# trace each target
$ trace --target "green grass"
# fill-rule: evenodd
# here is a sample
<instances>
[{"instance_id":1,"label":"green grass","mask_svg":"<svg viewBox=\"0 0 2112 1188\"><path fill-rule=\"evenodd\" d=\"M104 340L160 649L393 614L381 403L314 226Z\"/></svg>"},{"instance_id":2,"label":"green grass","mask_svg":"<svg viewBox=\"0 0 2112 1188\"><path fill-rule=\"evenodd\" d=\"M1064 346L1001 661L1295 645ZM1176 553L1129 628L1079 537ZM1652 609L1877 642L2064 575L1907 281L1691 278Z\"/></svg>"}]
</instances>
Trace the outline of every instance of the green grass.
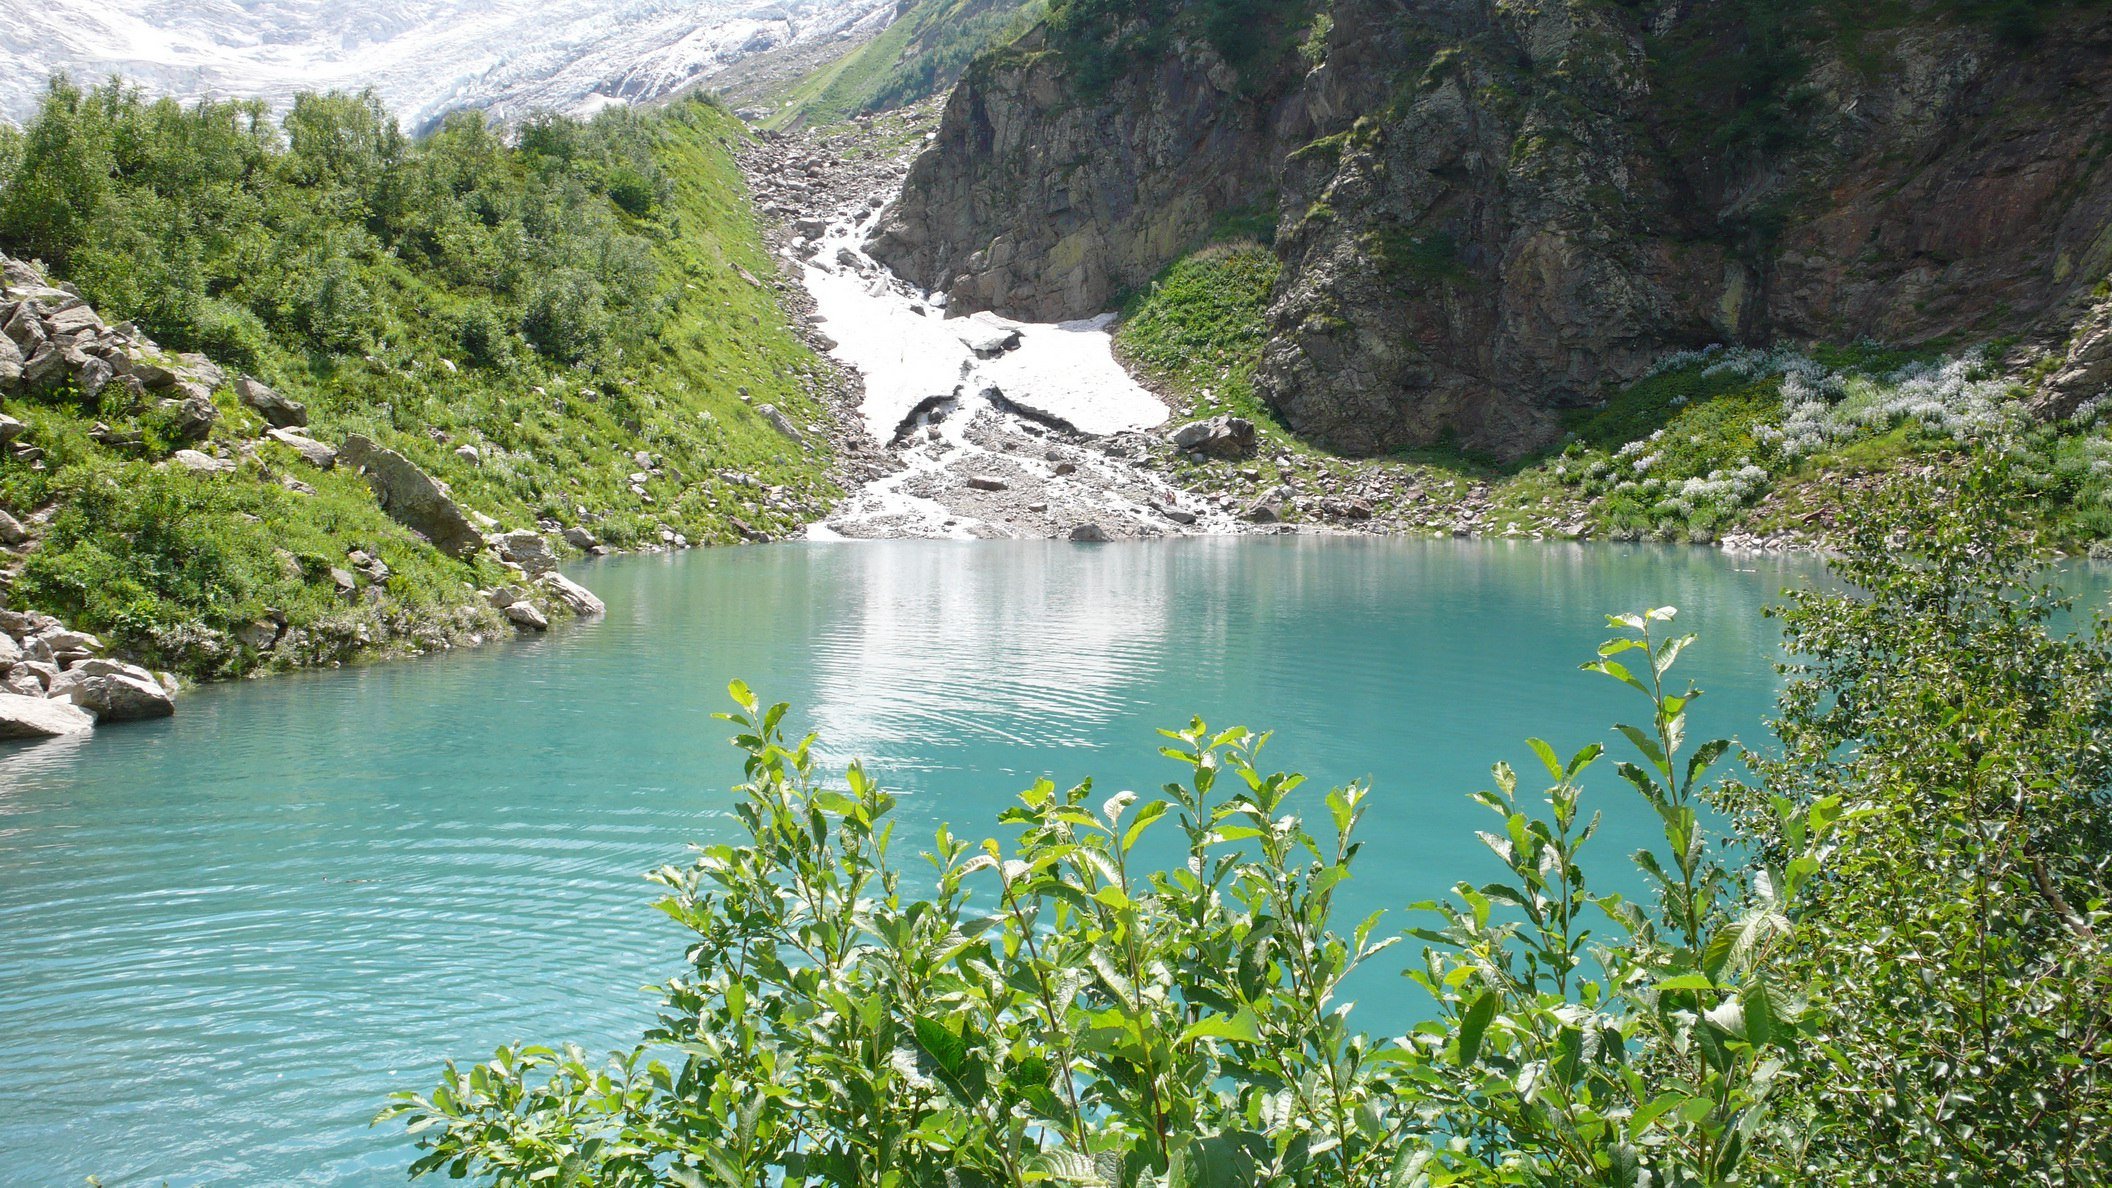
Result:
<instances>
[{"instance_id":1,"label":"green grass","mask_svg":"<svg viewBox=\"0 0 2112 1188\"><path fill-rule=\"evenodd\" d=\"M1281 430L1273 413L1255 396L1254 380L1268 336L1266 308L1281 266L1272 252L1250 241L1213 245L1174 264L1144 290L1130 297L1115 339L1123 357L1168 393L1193 405L1197 414L1233 413Z\"/></svg>"}]
</instances>

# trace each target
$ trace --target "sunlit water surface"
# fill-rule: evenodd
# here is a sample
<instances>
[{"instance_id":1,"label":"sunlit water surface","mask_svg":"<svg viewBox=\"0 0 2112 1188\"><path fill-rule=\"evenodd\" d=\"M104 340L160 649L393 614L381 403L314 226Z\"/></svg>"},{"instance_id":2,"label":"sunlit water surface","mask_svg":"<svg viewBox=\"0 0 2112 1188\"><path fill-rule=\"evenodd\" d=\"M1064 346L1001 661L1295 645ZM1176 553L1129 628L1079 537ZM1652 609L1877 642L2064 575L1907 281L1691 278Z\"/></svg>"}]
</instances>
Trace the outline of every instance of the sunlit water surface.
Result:
<instances>
[{"instance_id":1,"label":"sunlit water surface","mask_svg":"<svg viewBox=\"0 0 2112 1188\"><path fill-rule=\"evenodd\" d=\"M1015 793L1039 777L1148 789L1176 775L1152 732L1195 715L1279 732L1265 755L1324 786L1369 776L1377 785L1362 873L1348 886L1345 914L1409 904L1497 870L1473 836L1486 812L1467 802L1495 759L1530 760L1521 740L1537 734L1571 749L1638 711L1613 682L1581 673L1610 612L1671 603L1704 639L1683 665L1711 694L1696 707L1696 734L1757 735L1775 686L1776 639L1759 608L1819 572L1814 563L1633 547L1277 538L1083 546L1049 543L800 544L612 561L578 571L611 605L608 619L473 653L195 691L173 722L111 729L90 740L0 752L0 1183L399 1183L409 1157L399 1132L367 1125L390 1089L429 1086L443 1057L477 1058L512 1039L618 1045L650 1020L656 1001L641 988L676 973L684 944L641 872L684 856L686 842L727 837L735 760L716 712L738 676L821 732L832 764L862 755L904 798L900 838L921 840L941 821L981 838ZM1597 852L1610 869L1651 833L1614 789L1598 784L1611 821ZM1403 981L1367 981L1361 1009L1371 1027L1397 1027L1420 1008Z\"/></svg>"}]
</instances>

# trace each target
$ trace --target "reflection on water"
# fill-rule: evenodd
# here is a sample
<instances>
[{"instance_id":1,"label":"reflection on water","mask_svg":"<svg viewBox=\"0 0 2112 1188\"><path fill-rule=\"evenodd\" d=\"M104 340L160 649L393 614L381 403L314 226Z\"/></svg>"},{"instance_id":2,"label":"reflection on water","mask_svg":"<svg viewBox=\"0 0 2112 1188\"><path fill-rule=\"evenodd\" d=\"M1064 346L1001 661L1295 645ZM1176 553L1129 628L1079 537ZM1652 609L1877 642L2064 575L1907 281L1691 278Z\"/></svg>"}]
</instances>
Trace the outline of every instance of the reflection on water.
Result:
<instances>
[{"instance_id":1,"label":"reflection on water","mask_svg":"<svg viewBox=\"0 0 2112 1188\"><path fill-rule=\"evenodd\" d=\"M611 604L609 619L499 649L197 691L173 722L114 729L92 740L0 752L1 1136L9 1183L71 1183L401 1183L400 1137L365 1125L388 1089L429 1084L438 1061L517 1039L618 1043L652 1014L641 987L673 973L683 945L638 874L727 829L728 788L739 775L716 712L737 675L820 731L832 764L860 754L904 797L902 839L923 839L938 820L980 837L1015 792L1039 776L1145 789L1179 774L1157 755L1154 729L1189 717L1277 729L1271 763L1312 772L1317 789L1367 775L1377 781L1366 868L1345 890L1345 912L1406 904L1493 872L1474 841L1470 792L1531 733L1573 749L1633 712L1608 681L1579 673L1610 612L1672 602L1704 637L1690 668L1709 689L1695 731L1754 734L1773 689L1771 632L1756 610L1780 588L1815 572L1804 561L1737 561L1701 550L1274 538L1080 546L1034 542L790 545L600 563L582 574ZM1609 790L1608 861L1650 836ZM1416 1007L1392 981L1363 988L1372 1020L1401 1021Z\"/></svg>"}]
</instances>

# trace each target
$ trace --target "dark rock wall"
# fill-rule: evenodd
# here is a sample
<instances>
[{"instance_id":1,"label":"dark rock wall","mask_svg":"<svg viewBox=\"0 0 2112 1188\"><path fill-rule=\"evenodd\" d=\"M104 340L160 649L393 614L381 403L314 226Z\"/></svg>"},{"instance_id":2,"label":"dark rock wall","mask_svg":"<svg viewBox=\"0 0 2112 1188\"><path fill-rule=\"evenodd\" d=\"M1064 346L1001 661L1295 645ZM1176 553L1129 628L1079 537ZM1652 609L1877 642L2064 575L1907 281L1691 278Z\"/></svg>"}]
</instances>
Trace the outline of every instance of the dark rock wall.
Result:
<instances>
[{"instance_id":1,"label":"dark rock wall","mask_svg":"<svg viewBox=\"0 0 2112 1188\"><path fill-rule=\"evenodd\" d=\"M1974 23L1934 15L1845 35L1837 24L1795 45L1796 74L1766 108L1741 91L1739 70L1770 48L1733 0L1630 6L1454 0L1335 0L1323 52L1310 61L1291 54L1266 77L1244 77L1189 39L1089 94L1074 83L1074 64L1038 34L977 64L951 98L938 139L917 164L874 252L915 281L951 292L956 313L985 308L1040 321L1095 314L1213 235L1229 213L1273 209L1282 271L1260 386L1296 430L1342 450L1372 453L1448 440L1506 455L1541 447L1556 437L1560 409L1594 400L1669 349L1715 341L1958 341L2065 329L2112 266L2112 13L2098 6L2057 9L2037 42L2012 46Z\"/></svg>"}]
</instances>

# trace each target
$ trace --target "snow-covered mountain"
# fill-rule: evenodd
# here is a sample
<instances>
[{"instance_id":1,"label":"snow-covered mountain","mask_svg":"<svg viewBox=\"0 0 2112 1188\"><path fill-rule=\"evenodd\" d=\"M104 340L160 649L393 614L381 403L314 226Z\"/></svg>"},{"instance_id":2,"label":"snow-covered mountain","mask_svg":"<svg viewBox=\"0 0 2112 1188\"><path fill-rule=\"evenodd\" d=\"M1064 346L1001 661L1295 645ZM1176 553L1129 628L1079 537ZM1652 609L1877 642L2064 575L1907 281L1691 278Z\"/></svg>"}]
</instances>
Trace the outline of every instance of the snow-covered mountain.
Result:
<instances>
[{"instance_id":1,"label":"snow-covered mountain","mask_svg":"<svg viewBox=\"0 0 2112 1188\"><path fill-rule=\"evenodd\" d=\"M581 114L612 103L646 101L698 84L736 60L783 45L875 31L894 15L895 0L585 0L557 4L526 0L0 0L0 113L19 122L32 114L49 75L64 70L85 83L117 73L157 94L192 97L262 96L282 104L302 90L375 88L408 128L418 128L453 108L483 107L504 118L543 107Z\"/></svg>"}]
</instances>

